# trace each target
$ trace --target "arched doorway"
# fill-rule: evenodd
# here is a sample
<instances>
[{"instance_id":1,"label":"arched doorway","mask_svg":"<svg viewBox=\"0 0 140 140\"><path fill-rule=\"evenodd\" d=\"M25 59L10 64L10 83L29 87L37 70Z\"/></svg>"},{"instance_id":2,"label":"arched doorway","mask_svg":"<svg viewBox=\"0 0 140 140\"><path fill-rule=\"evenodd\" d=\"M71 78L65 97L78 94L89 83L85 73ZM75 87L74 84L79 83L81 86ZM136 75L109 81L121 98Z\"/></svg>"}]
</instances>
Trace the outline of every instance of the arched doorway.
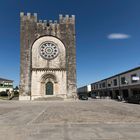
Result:
<instances>
[{"instance_id":1,"label":"arched doorway","mask_svg":"<svg viewBox=\"0 0 140 140\"><path fill-rule=\"evenodd\" d=\"M46 95L53 95L53 83L49 81L49 82L46 83Z\"/></svg>"},{"instance_id":2,"label":"arched doorway","mask_svg":"<svg viewBox=\"0 0 140 140\"><path fill-rule=\"evenodd\" d=\"M40 85L40 94L44 96L47 95L45 96L50 95L55 95L56 93L57 92L58 92L56 88L57 83L57 79L55 75L53 74L55 73L45 73L41 76Z\"/></svg>"}]
</instances>

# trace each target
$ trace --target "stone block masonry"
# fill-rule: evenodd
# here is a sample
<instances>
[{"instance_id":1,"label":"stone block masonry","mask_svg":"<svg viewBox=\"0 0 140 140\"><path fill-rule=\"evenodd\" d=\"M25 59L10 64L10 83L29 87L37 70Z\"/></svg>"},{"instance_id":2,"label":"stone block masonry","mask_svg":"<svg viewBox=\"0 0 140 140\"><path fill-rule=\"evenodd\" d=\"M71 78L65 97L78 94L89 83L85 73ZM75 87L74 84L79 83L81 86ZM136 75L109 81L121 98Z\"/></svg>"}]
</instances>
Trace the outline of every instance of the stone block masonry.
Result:
<instances>
[{"instance_id":1,"label":"stone block masonry","mask_svg":"<svg viewBox=\"0 0 140 140\"><path fill-rule=\"evenodd\" d=\"M22 11L20 14L20 97L24 100L23 96L28 96L32 98L36 93L31 92L35 91L34 87L38 87L39 96L48 97L46 92L46 88L45 86L50 80L53 84L54 91L56 91L54 87L56 87L58 92L52 94L57 96L61 94L66 95L63 97L68 98L72 98L76 96L76 89L77 91L76 82L76 60L75 27L75 17L74 15L70 16L68 15L62 16L64 15L59 15L59 21L55 20L56 21L48 20L38 20L37 15L36 13L32 14L30 13L24 14ZM47 42L51 43L56 44L59 50L59 55L55 58L51 60L43 59L40 55L39 49L42 43L45 43L43 42ZM41 80L42 76L40 74L44 74L48 75L48 74L52 75L52 77L55 75L55 79L60 79L56 77L61 77L65 79L63 83L59 82L63 79L57 81L57 86L56 85L52 78L50 78L46 78L42 86ZM43 73L40 73L38 78L32 76L36 74L34 73L39 73L40 69L42 71L43 69ZM63 72L60 74L63 76L58 76L59 71ZM37 81L32 81L32 79L37 79L39 80ZM38 85L34 85L33 83L38 83ZM43 64L40 67L39 64ZM30 99L28 98L24 97L26 98L24 99ZM60 91L62 92L64 93L60 93ZM48 48L45 49L48 50ZM66 74L61 74L64 73ZM40 88L43 87L45 88ZM61 90L64 89L66 90Z\"/></svg>"}]
</instances>

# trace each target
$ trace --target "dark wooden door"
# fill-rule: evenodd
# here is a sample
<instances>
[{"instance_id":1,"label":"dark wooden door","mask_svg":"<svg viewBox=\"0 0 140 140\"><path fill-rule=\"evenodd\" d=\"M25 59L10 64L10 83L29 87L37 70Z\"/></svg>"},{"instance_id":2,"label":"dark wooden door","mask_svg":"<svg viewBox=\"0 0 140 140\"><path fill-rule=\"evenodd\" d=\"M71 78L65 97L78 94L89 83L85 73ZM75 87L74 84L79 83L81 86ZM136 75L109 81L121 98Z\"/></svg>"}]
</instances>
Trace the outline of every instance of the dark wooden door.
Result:
<instances>
[{"instance_id":1,"label":"dark wooden door","mask_svg":"<svg viewBox=\"0 0 140 140\"><path fill-rule=\"evenodd\" d=\"M46 85L46 95L53 95L53 83L51 82L47 82Z\"/></svg>"}]
</instances>

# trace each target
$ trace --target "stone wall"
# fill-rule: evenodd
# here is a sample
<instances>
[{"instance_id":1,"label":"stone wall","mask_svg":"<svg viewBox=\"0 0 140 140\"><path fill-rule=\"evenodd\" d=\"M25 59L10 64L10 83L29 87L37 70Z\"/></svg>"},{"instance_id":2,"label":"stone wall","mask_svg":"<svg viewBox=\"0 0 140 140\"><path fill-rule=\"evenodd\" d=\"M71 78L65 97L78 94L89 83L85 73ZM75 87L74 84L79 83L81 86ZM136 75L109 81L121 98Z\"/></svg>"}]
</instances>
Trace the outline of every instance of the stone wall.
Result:
<instances>
[{"instance_id":1,"label":"stone wall","mask_svg":"<svg viewBox=\"0 0 140 140\"><path fill-rule=\"evenodd\" d=\"M66 75L67 97L71 97L76 95L76 66L75 37L75 17L73 14L70 18L67 14L66 16L59 15L59 21L54 20L56 21L48 20L50 21L44 20L45 21L39 20L37 19L37 15L36 13L32 15L28 12L26 16L24 13L20 13L20 63L20 95L23 96L30 96L31 94L31 82L32 76L31 78L32 72L32 66L31 68L32 62L32 50L32 46L36 40L44 36L53 36L57 38L62 41L65 47L66 51L66 63L65 67L66 71Z\"/></svg>"},{"instance_id":2,"label":"stone wall","mask_svg":"<svg viewBox=\"0 0 140 140\"><path fill-rule=\"evenodd\" d=\"M47 97L47 95L45 95L45 83L42 82L42 77L48 74L55 75L57 77L55 82L54 80L50 81L54 84L54 92L53 96L61 97L66 98L67 89L65 88L67 88L66 85L66 71L46 71L48 72L44 71L33 71L32 74L32 83L31 88L32 86L31 90L32 88L31 95L32 99L34 99L40 97ZM50 98L50 95L49 96Z\"/></svg>"}]
</instances>

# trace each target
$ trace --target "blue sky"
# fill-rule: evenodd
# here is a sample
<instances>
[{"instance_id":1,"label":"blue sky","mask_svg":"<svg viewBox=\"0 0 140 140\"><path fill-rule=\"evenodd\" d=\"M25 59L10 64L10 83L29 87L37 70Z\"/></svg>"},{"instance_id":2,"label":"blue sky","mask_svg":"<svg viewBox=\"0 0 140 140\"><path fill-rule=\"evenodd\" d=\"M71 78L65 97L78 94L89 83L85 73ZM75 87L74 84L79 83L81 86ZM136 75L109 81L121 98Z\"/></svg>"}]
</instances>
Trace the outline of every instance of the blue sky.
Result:
<instances>
[{"instance_id":1,"label":"blue sky","mask_svg":"<svg viewBox=\"0 0 140 140\"><path fill-rule=\"evenodd\" d=\"M38 13L38 19L51 19L53 20L58 19L58 15L61 14L65 15L66 14L72 15L72 14L76 15L76 34L77 68L77 81L78 87L106 78L113 75L130 69L135 67L140 66L140 56L139 58L140 50L140 0L38 0L32 1L34 0L0 0L0 54L1 58L0 67L0 77L6 78L14 80L16 86L19 84L20 48L19 23L19 15L20 11L34 13L34 12Z\"/></svg>"}]
</instances>

